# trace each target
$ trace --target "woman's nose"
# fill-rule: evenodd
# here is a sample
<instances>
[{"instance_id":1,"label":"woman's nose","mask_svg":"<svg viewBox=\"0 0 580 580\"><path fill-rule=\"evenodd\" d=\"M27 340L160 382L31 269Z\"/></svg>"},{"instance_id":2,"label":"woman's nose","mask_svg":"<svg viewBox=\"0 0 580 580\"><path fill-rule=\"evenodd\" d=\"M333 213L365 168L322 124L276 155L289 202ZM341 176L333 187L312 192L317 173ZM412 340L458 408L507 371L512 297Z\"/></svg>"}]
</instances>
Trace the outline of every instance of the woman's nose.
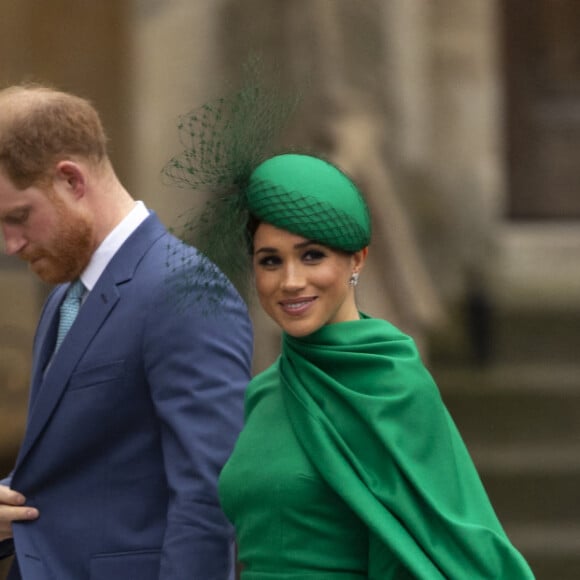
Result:
<instances>
[{"instance_id":1,"label":"woman's nose","mask_svg":"<svg viewBox=\"0 0 580 580\"><path fill-rule=\"evenodd\" d=\"M283 275L282 284L282 288L287 291L295 291L300 289L305 286L305 277L302 269L294 265L288 265L284 268Z\"/></svg>"}]
</instances>

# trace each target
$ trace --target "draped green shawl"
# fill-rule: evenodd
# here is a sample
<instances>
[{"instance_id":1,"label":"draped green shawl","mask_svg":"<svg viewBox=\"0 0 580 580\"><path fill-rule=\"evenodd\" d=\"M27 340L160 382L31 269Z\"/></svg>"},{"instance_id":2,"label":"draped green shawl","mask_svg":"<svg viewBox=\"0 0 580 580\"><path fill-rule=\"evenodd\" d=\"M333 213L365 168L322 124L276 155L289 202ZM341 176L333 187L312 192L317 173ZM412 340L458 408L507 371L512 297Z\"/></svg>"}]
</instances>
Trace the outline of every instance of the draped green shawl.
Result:
<instances>
[{"instance_id":1,"label":"draped green shawl","mask_svg":"<svg viewBox=\"0 0 580 580\"><path fill-rule=\"evenodd\" d=\"M364 316L361 320L325 326L314 334L299 339L284 334L279 367L287 412L300 444L322 476L367 525L370 532L369 577L383 580L406 577L428 580L447 579L497 579L516 580L534 578L525 561L512 545L501 527L466 448L432 378L422 363L413 340L385 321Z\"/></svg>"}]
</instances>

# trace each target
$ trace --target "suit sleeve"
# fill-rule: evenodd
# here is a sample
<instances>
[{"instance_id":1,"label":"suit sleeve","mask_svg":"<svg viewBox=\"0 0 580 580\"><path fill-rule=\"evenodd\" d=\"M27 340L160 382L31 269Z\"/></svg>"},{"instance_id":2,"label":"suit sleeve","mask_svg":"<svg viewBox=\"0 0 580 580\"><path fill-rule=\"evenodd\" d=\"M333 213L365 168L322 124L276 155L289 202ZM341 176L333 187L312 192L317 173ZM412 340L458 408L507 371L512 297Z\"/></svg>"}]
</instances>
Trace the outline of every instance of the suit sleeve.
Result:
<instances>
[{"instance_id":1,"label":"suit sleeve","mask_svg":"<svg viewBox=\"0 0 580 580\"><path fill-rule=\"evenodd\" d=\"M243 422L243 397L250 377L252 350L252 330L245 305L234 290L230 288L221 301L219 311L215 308L208 311L203 307L203 301L190 300L186 306L173 307L164 295L147 316L144 351L152 397L161 425L164 460L170 496L159 580L176 580L186 578L208 580L228 579L232 566L233 529L220 508L217 493L217 482L221 469L231 453Z\"/></svg>"}]
</instances>

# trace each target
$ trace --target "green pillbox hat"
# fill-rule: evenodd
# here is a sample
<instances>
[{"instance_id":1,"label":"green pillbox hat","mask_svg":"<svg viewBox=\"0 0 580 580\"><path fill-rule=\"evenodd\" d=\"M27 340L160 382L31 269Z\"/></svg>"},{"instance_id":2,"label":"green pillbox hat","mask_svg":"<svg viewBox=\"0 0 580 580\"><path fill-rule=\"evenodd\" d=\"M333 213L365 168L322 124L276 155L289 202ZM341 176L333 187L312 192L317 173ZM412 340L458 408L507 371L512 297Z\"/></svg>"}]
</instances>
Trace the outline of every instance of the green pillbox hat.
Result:
<instances>
[{"instance_id":1,"label":"green pillbox hat","mask_svg":"<svg viewBox=\"0 0 580 580\"><path fill-rule=\"evenodd\" d=\"M249 211L257 218L274 226L334 248L349 251L357 251L369 245L371 234L371 226L368 208L358 189L348 177L329 162L316 157L300 154L283 154L271 158L261 163L251 174L246 191L246 200Z\"/></svg>"}]
</instances>

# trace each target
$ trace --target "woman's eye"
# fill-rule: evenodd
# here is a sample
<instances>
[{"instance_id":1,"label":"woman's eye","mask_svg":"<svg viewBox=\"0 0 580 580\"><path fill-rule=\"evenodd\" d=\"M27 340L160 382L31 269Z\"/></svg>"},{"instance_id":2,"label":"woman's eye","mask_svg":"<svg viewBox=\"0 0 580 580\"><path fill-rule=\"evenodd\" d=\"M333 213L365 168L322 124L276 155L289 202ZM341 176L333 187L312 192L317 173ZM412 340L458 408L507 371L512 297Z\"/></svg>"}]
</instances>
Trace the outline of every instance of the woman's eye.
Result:
<instances>
[{"instance_id":1,"label":"woman's eye","mask_svg":"<svg viewBox=\"0 0 580 580\"><path fill-rule=\"evenodd\" d=\"M258 262L259 265L265 267L271 267L279 265L281 261L279 257L275 256L271 255L273 256L265 256L261 258Z\"/></svg>"},{"instance_id":2,"label":"woman's eye","mask_svg":"<svg viewBox=\"0 0 580 580\"><path fill-rule=\"evenodd\" d=\"M312 249L305 252L305 253L303 257L304 260L310 262L315 261L319 261L325 257L325 255L323 252L319 250Z\"/></svg>"}]
</instances>

